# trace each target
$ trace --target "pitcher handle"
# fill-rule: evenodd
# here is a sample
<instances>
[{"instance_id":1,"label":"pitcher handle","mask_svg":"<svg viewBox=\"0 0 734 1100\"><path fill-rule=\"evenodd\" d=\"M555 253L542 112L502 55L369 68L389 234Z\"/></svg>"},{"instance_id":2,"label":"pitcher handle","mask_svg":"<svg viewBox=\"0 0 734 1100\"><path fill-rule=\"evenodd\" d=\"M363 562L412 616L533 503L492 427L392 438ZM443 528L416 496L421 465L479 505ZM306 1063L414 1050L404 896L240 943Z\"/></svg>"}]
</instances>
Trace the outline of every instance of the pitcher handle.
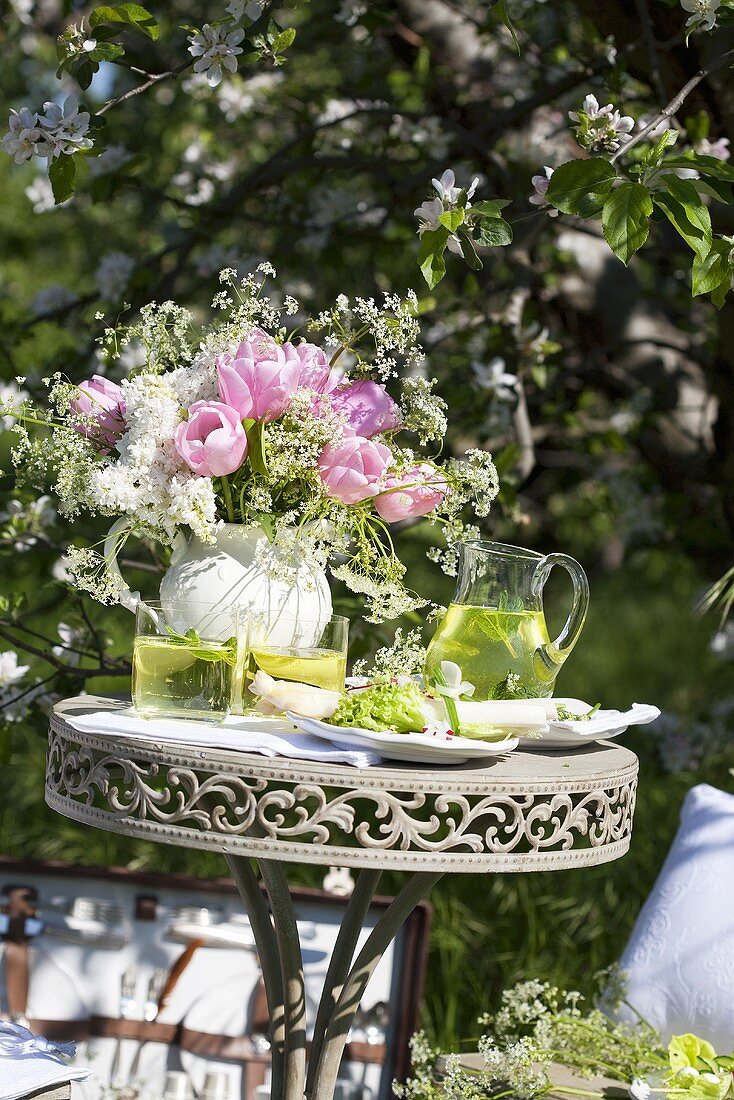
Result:
<instances>
[{"instance_id":1,"label":"pitcher handle","mask_svg":"<svg viewBox=\"0 0 734 1100\"><path fill-rule=\"evenodd\" d=\"M557 666L567 658L577 641L586 618L589 601L589 587L586 575L581 565L574 559L564 553L554 553L546 556L537 566L533 580L533 590L540 596L553 567L557 565L562 566L570 575L573 586L573 605L561 632L555 640L542 647L542 651L547 661Z\"/></svg>"},{"instance_id":2,"label":"pitcher handle","mask_svg":"<svg viewBox=\"0 0 734 1100\"><path fill-rule=\"evenodd\" d=\"M107 534L104 545L103 554L108 572L118 579L120 585L118 597L119 604L134 614L141 601L140 592L133 592L127 584L119 568L118 555L131 532L129 518L123 517L114 523Z\"/></svg>"}]
</instances>

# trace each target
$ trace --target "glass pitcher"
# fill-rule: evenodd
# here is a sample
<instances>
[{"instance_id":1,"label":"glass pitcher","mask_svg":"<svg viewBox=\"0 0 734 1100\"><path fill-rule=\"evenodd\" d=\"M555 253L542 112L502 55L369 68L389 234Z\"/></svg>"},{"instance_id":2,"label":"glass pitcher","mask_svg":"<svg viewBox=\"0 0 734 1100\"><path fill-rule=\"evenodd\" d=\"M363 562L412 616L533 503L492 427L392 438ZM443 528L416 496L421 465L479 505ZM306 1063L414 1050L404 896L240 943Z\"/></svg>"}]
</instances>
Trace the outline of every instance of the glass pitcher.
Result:
<instances>
[{"instance_id":1,"label":"glass pitcher","mask_svg":"<svg viewBox=\"0 0 734 1100\"><path fill-rule=\"evenodd\" d=\"M565 554L544 555L515 546L478 540L462 543L457 586L455 595L428 648L425 667L426 683L432 683L442 661L453 661L461 667L463 679L475 684L474 699L548 697L552 695L557 674L577 641L586 617L589 597L588 581L580 564ZM543 608L543 589L554 565L560 565L568 571L573 583L573 605L562 631L554 641L550 641Z\"/></svg>"}]
</instances>

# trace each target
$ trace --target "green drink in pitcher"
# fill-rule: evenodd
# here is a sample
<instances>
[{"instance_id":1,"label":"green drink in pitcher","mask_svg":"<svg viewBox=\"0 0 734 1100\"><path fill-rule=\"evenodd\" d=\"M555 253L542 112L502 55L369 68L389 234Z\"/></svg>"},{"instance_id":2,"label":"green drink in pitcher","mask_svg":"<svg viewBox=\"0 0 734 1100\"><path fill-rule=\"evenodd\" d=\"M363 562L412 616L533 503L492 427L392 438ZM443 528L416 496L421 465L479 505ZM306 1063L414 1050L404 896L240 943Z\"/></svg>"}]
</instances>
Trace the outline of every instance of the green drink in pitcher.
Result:
<instances>
[{"instance_id":1,"label":"green drink in pitcher","mask_svg":"<svg viewBox=\"0 0 734 1100\"><path fill-rule=\"evenodd\" d=\"M472 540L462 545L457 591L428 648L424 672L427 684L435 683L442 661L450 661L460 666L463 678L476 686L473 699L543 698L553 694L557 673L573 648L584 622L588 604L588 585L582 567L573 559L562 554L542 555L522 548ZM554 564L560 564L569 572L574 586L574 606L559 637L551 642L543 610L542 590Z\"/></svg>"}]
</instances>

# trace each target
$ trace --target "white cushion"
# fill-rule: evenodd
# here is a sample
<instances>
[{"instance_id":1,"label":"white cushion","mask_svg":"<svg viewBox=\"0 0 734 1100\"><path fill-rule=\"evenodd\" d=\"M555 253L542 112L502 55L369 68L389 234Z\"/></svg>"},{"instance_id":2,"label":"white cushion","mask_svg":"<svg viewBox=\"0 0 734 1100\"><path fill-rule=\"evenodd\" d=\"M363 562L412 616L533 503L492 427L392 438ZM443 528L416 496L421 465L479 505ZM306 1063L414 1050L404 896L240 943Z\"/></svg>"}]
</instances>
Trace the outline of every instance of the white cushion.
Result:
<instances>
[{"instance_id":1,"label":"white cushion","mask_svg":"<svg viewBox=\"0 0 734 1100\"><path fill-rule=\"evenodd\" d=\"M665 1043L671 1034L692 1032L709 1040L720 1054L734 1050L734 796L707 785L699 785L689 791L682 808L679 829L654 887L639 916L620 963L628 975L627 998L632 1006L659 1031Z\"/></svg>"}]
</instances>

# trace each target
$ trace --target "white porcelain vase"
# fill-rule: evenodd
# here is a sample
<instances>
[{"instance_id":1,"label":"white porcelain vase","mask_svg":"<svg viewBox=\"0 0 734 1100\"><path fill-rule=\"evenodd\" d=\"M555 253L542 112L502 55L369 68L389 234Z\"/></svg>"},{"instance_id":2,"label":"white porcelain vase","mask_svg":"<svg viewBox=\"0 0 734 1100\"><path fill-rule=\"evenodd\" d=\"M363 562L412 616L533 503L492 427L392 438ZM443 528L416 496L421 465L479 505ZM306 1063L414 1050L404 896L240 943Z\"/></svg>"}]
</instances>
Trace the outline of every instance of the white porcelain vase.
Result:
<instances>
[{"instance_id":1,"label":"white porcelain vase","mask_svg":"<svg viewBox=\"0 0 734 1100\"><path fill-rule=\"evenodd\" d=\"M217 530L214 542L207 544L194 535L188 539L179 531L174 542L171 564L160 585L160 597L169 625L183 633L192 628L212 640L231 635L232 607L239 607L242 617L266 616L272 625L268 633L270 644L294 645L293 621L326 624L332 615L331 595L325 572L306 556L291 571L287 579L273 579L262 565L263 557L278 553L262 530L243 527L237 524L224 524ZM104 553L110 570L122 577L117 561L117 551L127 527L127 520L120 520L111 529L107 537ZM122 579L121 604L133 612L141 601L140 593L131 591ZM204 624L197 604L209 605ZM281 615L284 621L280 628L276 623Z\"/></svg>"}]
</instances>

